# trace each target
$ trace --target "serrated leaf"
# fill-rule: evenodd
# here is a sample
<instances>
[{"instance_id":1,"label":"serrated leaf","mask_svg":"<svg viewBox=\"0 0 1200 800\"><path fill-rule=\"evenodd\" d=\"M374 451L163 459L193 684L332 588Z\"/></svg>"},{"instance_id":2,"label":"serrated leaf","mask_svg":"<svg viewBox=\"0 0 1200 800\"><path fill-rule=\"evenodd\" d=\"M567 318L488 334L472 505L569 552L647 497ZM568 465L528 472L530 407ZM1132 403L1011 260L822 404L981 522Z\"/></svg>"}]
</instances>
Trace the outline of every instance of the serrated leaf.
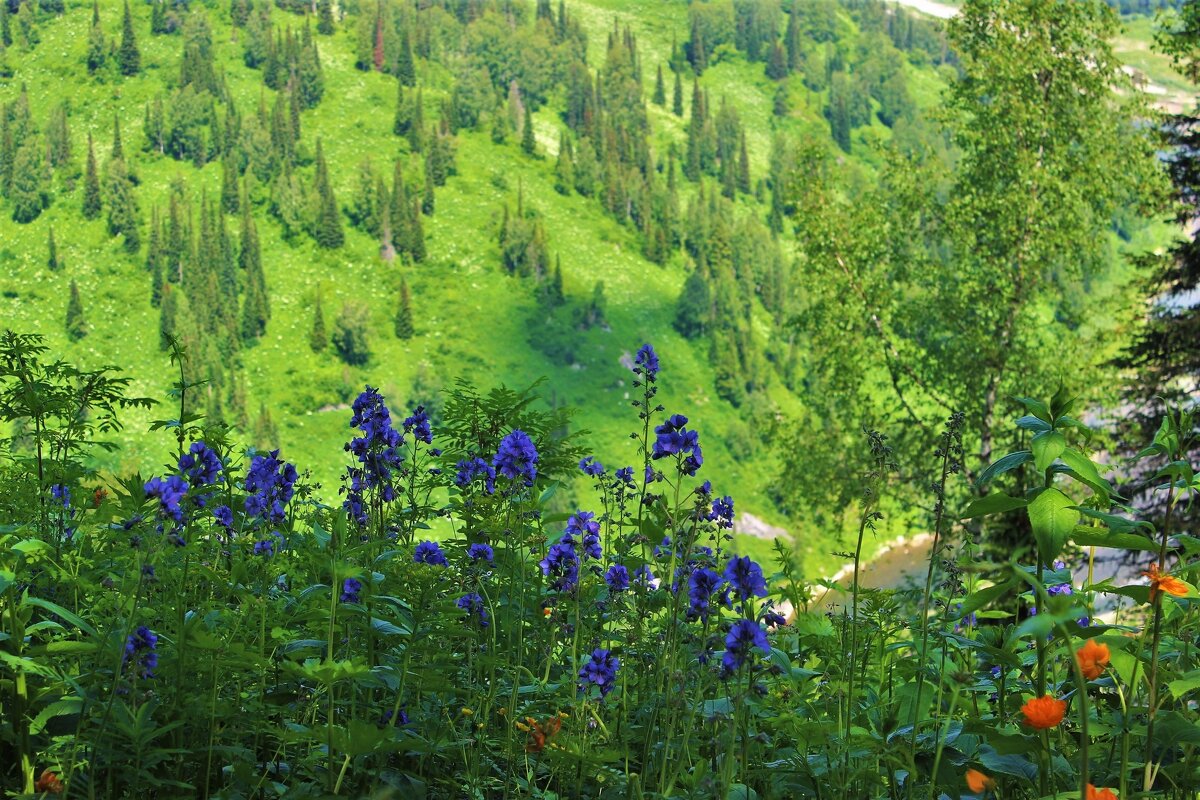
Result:
<instances>
[{"instance_id":1,"label":"serrated leaf","mask_svg":"<svg viewBox=\"0 0 1200 800\"><path fill-rule=\"evenodd\" d=\"M67 697L57 700L46 707L31 721L29 729L30 733L35 735L41 733L51 718L81 713L84 703L81 697Z\"/></svg>"},{"instance_id":2,"label":"serrated leaf","mask_svg":"<svg viewBox=\"0 0 1200 800\"><path fill-rule=\"evenodd\" d=\"M979 517L1005 513L1028 505L1028 501L1023 498L1012 497L1000 492L992 492L971 502L963 512L960 519L971 519Z\"/></svg>"}]
</instances>

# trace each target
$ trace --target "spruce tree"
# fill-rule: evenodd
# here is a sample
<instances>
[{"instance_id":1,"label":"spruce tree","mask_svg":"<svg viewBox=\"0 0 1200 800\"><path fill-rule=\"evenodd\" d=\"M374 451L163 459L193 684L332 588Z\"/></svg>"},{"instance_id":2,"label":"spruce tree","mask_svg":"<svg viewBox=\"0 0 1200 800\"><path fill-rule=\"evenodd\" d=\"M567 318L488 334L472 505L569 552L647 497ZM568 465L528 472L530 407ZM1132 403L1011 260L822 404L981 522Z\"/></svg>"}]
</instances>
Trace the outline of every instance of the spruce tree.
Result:
<instances>
[{"instance_id":1,"label":"spruce tree","mask_svg":"<svg viewBox=\"0 0 1200 800\"><path fill-rule=\"evenodd\" d=\"M406 86L415 86L416 79L412 48L409 34L406 29L400 37L401 43L396 62L395 73L400 82Z\"/></svg>"},{"instance_id":2,"label":"spruce tree","mask_svg":"<svg viewBox=\"0 0 1200 800\"><path fill-rule=\"evenodd\" d=\"M84 315L83 307L78 287L73 278L70 283L69 298L67 307L65 324L68 337L73 341L78 341L87 335L88 327Z\"/></svg>"},{"instance_id":3,"label":"spruce tree","mask_svg":"<svg viewBox=\"0 0 1200 800\"><path fill-rule=\"evenodd\" d=\"M402 82L397 82L397 91L395 112L393 122L393 133L397 136L407 136L413 124L414 106L409 92Z\"/></svg>"},{"instance_id":4,"label":"spruce tree","mask_svg":"<svg viewBox=\"0 0 1200 800\"><path fill-rule=\"evenodd\" d=\"M362 304L346 302L333 325L332 342L340 358L347 364L354 366L366 365L370 357L368 334L370 313L368 307Z\"/></svg>"},{"instance_id":5,"label":"spruce tree","mask_svg":"<svg viewBox=\"0 0 1200 800\"><path fill-rule=\"evenodd\" d=\"M788 14L788 23L784 39L787 57L787 68L790 73L796 73L801 71L803 66L803 54L800 29L797 9L794 4Z\"/></svg>"},{"instance_id":6,"label":"spruce tree","mask_svg":"<svg viewBox=\"0 0 1200 800\"><path fill-rule=\"evenodd\" d=\"M409 288L406 280L402 278L401 282L398 307L394 325L395 334L398 339L405 340L412 338L414 334L414 327Z\"/></svg>"},{"instance_id":7,"label":"spruce tree","mask_svg":"<svg viewBox=\"0 0 1200 800\"><path fill-rule=\"evenodd\" d=\"M334 32L334 19L331 0L318 0L317 5L318 22L317 23L317 33L324 35L332 35Z\"/></svg>"},{"instance_id":8,"label":"spruce tree","mask_svg":"<svg viewBox=\"0 0 1200 800\"><path fill-rule=\"evenodd\" d=\"M409 253L414 263L422 263L426 257L426 250L422 223L421 218L420 204L417 198L413 198L411 219L409 229Z\"/></svg>"},{"instance_id":9,"label":"spruce tree","mask_svg":"<svg viewBox=\"0 0 1200 800\"><path fill-rule=\"evenodd\" d=\"M687 278L676 304L674 327L685 338L694 339L704 334L708 326L711 313L711 295L707 282L699 269L694 269Z\"/></svg>"},{"instance_id":10,"label":"spruce tree","mask_svg":"<svg viewBox=\"0 0 1200 800\"><path fill-rule=\"evenodd\" d=\"M341 247L344 242L344 234L342 229L339 210L329 182L328 169L323 155L322 140L317 138L316 173L314 185L318 206L314 224L314 237L320 247L334 249Z\"/></svg>"},{"instance_id":11,"label":"spruce tree","mask_svg":"<svg viewBox=\"0 0 1200 800\"><path fill-rule=\"evenodd\" d=\"M55 239L53 226L49 226L48 239L48 249L47 266L52 271L58 271L62 266L59 260L57 252L57 248Z\"/></svg>"},{"instance_id":12,"label":"spruce tree","mask_svg":"<svg viewBox=\"0 0 1200 800\"><path fill-rule=\"evenodd\" d=\"M250 280L247 284L243 305L240 332L242 342L247 345L251 345L265 333L267 320L266 315L266 298L261 284L257 281Z\"/></svg>"},{"instance_id":13,"label":"spruce tree","mask_svg":"<svg viewBox=\"0 0 1200 800\"><path fill-rule=\"evenodd\" d=\"M164 287L162 260L158 259L154 263L151 270L151 286L150 301L152 307L160 307L162 302Z\"/></svg>"},{"instance_id":14,"label":"spruce tree","mask_svg":"<svg viewBox=\"0 0 1200 800\"><path fill-rule=\"evenodd\" d=\"M412 122L407 132L408 141L413 152L420 152L425 148L426 138L423 95L423 90L418 89L413 105Z\"/></svg>"},{"instance_id":15,"label":"spruce tree","mask_svg":"<svg viewBox=\"0 0 1200 800\"><path fill-rule=\"evenodd\" d=\"M229 151L222 160L222 175L221 208L224 213L231 214L236 214L239 209L240 196L238 184L238 175L237 168L233 153Z\"/></svg>"},{"instance_id":16,"label":"spruce tree","mask_svg":"<svg viewBox=\"0 0 1200 800\"><path fill-rule=\"evenodd\" d=\"M571 143L565 130L560 137L559 150L555 166L555 183L554 187L557 192L565 196L570 194L574 185L575 177Z\"/></svg>"},{"instance_id":17,"label":"spruce tree","mask_svg":"<svg viewBox=\"0 0 1200 800\"><path fill-rule=\"evenodd\" d=\"M256 329L264 328L270 316L270 307L269 296L262 267L259 241L255 222L251 213L250 204L244 197L242 205L242 221L240 235L240 245L238 265L243 271L248 294L254 286L258 294L255 310L261 315L255 322Z\"/></svg>"},{"instance_id":18,"label":"spruce tree","mask_svg":"<svg viewBox=\"0 0 1200 800\"><path fill-rule=\"evenodd\" d=\"M129 253L136 253L140 248L140 234L138 224L139 211L132 183L126 172L123 160L115 160L109 167L108 190L108 229L110 236L122 235L125 250Z\"/></svg>"},{"instance_id":19,"label":"spruce tree","mask_svg":"<svg viewBox=\"0 0 1200 800\"><path fill-rule=\"evenodd\" d=\"M661 62L657 68L655 87L652 97L652 102L661 107L665 105L665 87Z\"/></svg>"},{"instance_id":20,"label":"spruce tree","mask_svg":"<svg viewBox=\"0 0 1200 800\"><path fill-rule=\"evenodd\" d=\"M13 42L10 16L7 2L0 2L0 46L7 47L11 46Z\"/></svg>"},{"instance_id":21,"label":"spruce tree","mask_svg":"<svg viewBox=\"0 0 1200 800\"><path fill-rule=\"evenodd\" d=\"M433 176L432 153L426 155L424 166L424 182L421 205L422 212L427 216L433 216L435 209L435 193Z\"/></svg>"},{"instance_id":22,"label":"spruce tree","mask_svg":"<svg viewBox=\"0 0 1200 800\"><path fill-rule=\"evenodd\" d=\"M682 83L680 74L677 70L674 74L674 86L673 93L672 112L678 117L682 117L684 112Z\"/></svg>"},{"instance_id":23,"label":"spruce tree","mask_svg":"<svg viewBox=\"0 0 1200 800\"><path fill-rule=\"evenodd\" d=\"M789 73L787 56L782 46L776 41L772 46L770 51L766 68L766 73L767 77L773 80L781 80L787 77Z\"/></svg>"},{"instance_id":24,"label":"spruce tree","mask_svg":"<svg viewBox=\"0 0 1200 800\"><path fill-rule=\"evenodd\" d=\"M162 297L160 306L159 345L162 350L168 349L172 340L176 337L177 329L177 297L178 293L175 288L168 284L162 287Z\"/></svg>"},{"instance_id":25,"label":"spruce tree","mask_svg":"<svg viewBox=\"0 0 1200 800\"><path fill-rule=\"evenodd\" d=\"M523 119L521 149L528 155L536 155L536 142L529 103L524 103L524 115Z\"/></svg>"},{"instance_id":26,"label":"spruce tree","mask_svg":"<svg viewBox=\"0 0 1200 800\"><path fill-rule=\"evenodd\" d=\"M122 28L122 37L118 53L118 61L122 74L128 76L136 75L140 69L140 54L137 46L131 13L128 0L125 1L124 6Z\"/></svg>"},{"instance_id":27,"label":"spruce tree","mask_svg":"<svg viewBox=\"0 0 1200 800\"><path fill-rule=\"evenodd\" d=\"M737 172L737 186L740 191L748 194L751 190L750 167L746 142L745 131L743 127L740 134Z\"/></svg>"},{"instance_id":28,"label":"spruce tree","mask_svg":"<svg viewBox=\"0 0 1200 800\"><path fill-rule=\"evenodd\" d=\"M19 223L30 223L40 215L46 204L46 199L43 184L43 163L40 146L33 136L28 136L16 153L9 196L13 205L12 219Z\"/></svg>"},{"instance_id":29,"label":"spruce tree","mask_svg":"<svg viewBox=\"0 0 1200 800\"><path fill-rule=\"evenodd\" d=\"M328 335L323 310L320 288L318 287L314 311L313 321L309 340L310 348L315 352L322 352L328 344Z\"/></svg>"},{"instance_id":30,"label":"spruce tree","mask_svg":"<svg viewBox=\"0 0 1200 800\"><path fill-rule=\"evenodd\" d=\"M107 57L108 45L100 23L98 0L93 0L93 10L92 21L89 35L86 62L88 74L94 74L103 67Z\"/></svg>"}]
</instances>

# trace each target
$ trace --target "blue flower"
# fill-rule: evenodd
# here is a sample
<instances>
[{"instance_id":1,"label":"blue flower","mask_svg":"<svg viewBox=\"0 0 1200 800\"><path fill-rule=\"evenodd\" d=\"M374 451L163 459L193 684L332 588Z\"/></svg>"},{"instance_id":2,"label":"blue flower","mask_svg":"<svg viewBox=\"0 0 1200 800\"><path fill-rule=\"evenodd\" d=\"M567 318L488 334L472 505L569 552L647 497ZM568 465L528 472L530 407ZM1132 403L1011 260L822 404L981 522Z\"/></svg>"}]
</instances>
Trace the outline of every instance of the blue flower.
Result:
<instances>
[{"instance_id":1,"label":"blue flower","mask_svg":"<svg viewBox=\"0 0 1200 800\"><path fill-rule=\"evenodd\" d=\"M147 679L155 678L153 670L157 667L157 657L156 650L158 638L149 628L143 625L138 627L134 632L127 637L122 664L122 669L132 662L137 665L139 678Z\"/></svg>"},{"instance_id":2,"label":"blue flower","mask_svg":"<svg viewBox=\"0 0 1200 800\"><path fill-rule=\"evenodd\" d=\"M647 343L642 346L635 355L633 372L638 375L642 375L646 380L651 382L655 381L659 368L659 359L653 347Z\"/></svg>"},{"instance_id":3,"label":"blue flower","mask_svg":"<svg viewBox=\"0 0 1200 800\"><path fill-rule=\"evenodd\" d=\"M629 488L634 488L633 468L628 466L617 470L615 474L616 481L624 485Z\"/></svg>"},{"instance_id":4,"label":"blue flower","mask_svg":"<svg viewBox=\"0 0 1200 800\"><path fill-rule=\"evenodd\" d=\"M448 566L448 562L443 552L438 544L432 541L423 541L417 545L414 554L414 562L438 566Z\"/></svg>"},{"instance_id":5,"label":"blue flower","mask_svg":"<svg viewBox=\"0 0 1200 800\"><path fill-rule=\"evenodd\" d=\"M657 589L659 585L659 580L653 573L648 565L643 565L635 570L633 576L633 581L640 585L646 586L651 589Z\"/></svg>"},{"instance_id":6,"label":"blue flower","mask_svg":"<svg viewBox=\"0 0 1200 800\"><path fill-rule=\"evenodd\" d=\"M706 518L710 521L716 521L719 527L725 529L732 529L734 525L734 503L731 497L727 496L712 501L711 511Z\"/></svg>"},{"instance_id":7,"label":"blue flower","mask_svg":"<svg viewBox=\"0 0 1200 800\"><path fill-rule=\"evenodd\" d=\"M568 592L574 589L578 580L578 573L579 561L573 543L565 534L563 540L551 546L546 557L539 564L545 576L552 578L551 587L561 592Z\"/></svg>"},{"instance_id":8,"label":"blue flower","mask_svg":"<svg viewBox=\"0 0 1200 800\"><path fill-rule=\"evenodd\" d=\"M347 577L343 583L340 598L340 602L356 604L360 602L360 593L363 587L362 582L352 577Z\"/></svg>"},{"instance_id":9,"label":"blue flower","mask_svg":"<svg viewBox=\"0 0 1200 800\"><path fill-rule=\"evenodd\" d=\"M429 417L425 410L424 406L417 406L413 413L403 421L403 428L405 433L412 433L417 440L430 444L432 443L432 435Z\"/></svg>"},{"instance_id":10,"label":"blue flower","mask_svg":"<svg viewBox=\"0 0 1200 800\"><path fill-rule=\"evenodd\" d=\"M491 495L495 490L495 480L496 474L494 468L481 458L476 458L460 460L456 465L457 473L454 480L455 485L462 489L466 489L475 479L482 476L485 481L486 492Z\"/></svg>"},{"instance_id":11,"label":"blue flower","mask_svg":"<svg viewBox=\"0 0 1200 800\"><path fill-rule=\"evenodd\" d=\"M531 439L522 430L513 430L502 441L495 456L493 464L498 473L512 480L522 479L526 486L532 486L537 474L538 453Z\"/></svg>"},{"instance_id":12,"label":"blue flower","mask_svg":"<svg viewBox=\"0 0 1200 800\"><path fill-rule=\"evenodd\" d=\"M761 567L747 556L741 557L731 557L724 571L724 577L740 600L744 602L752 596L763 597L767 596L767 588Z\"/></svg>"},{"instance_id":13,"label":"blue flower","mask_svg":"<svg viewBox=\"0 0 1200 800\"><path fill-rule=\"evenodd\" d=\"M595 455L590 455L579 461L579 468L585 474L593 477L602 475L604 472L604 467L602 463L595 459Z\"/></svg>"},{"instance_id":14,"label":"blue flower","mask_svg":"<svg viewBox=\"0 0 1200 800\"><path fill-rule=\"evenodd\" d=\"M249 495L244 502L245 512L251 517L257 517L269 523L282 523L286 517L285 507L294 494L294 485L298 477L295 466L279 459L279 449L264 455L255 455L245 478L244 486Z\"/></svg>"},{"instance_id":15,"label":"blue flower","mask_svg":"<svg viewBox=\"0 0 1200 800\"><path fill-rule=\"evenodd\" d=\"M465 621L472 621L472 619L477 617L480 627L487 627L489 623L489 619L485 602L481 595L477 593L469 593L459 598L456 602L456 606L467 614Z\"/></svg>"},{"instance_id":16,"label":"blue flower","mask_svg":"<svg viewBox=\"0 0 1200 800\"><path fill-rule=\"evenodd\" d=\"M493 549L490 545L482 543L479 543L470 545L467 551L467 555L473 560L479 561L480 560L490 563L494 562L494 553Z\"/></svg>"},{"instance_id":17,"label":"blue flower","mask_svg":"<svg viewBox=\"0 0 1200 800\"><path fill-rule=\"evenodd\" d=\"M594 512L579 511L569 518L563 540L565 542L574 542L574 536L580 536L584 556L598 559L602 557L602 551L600 541L600 524L594 520Z\"/></svg>"},{"instance_id":18,"label":"blue flower","mask_svg":"<svg viewBox=\"0 0 1200 800\"><path fill-rule=\"evenodd\" d=\"M233 514L231 509L226 505L221 505L216 507L212 511L213 516L218 523L228 530L232 528L233 522Z\"/></svg>"},{"instance_id":19,"label":"blue flower","mask_svg":"<svg viewBox=\"0 0 1200 800\"><path fill-rule=\"evenodd\" d=\"M275 555L277 548L282 541L281 535L277 531L272 531L269 537L255 543L253 550L254 555L268 557Z\"/></svg>"},{"instance_id":20,"label":"blue flower","mask_svg":"<svg viewBox=\"0 0 1200 800\"><path fill-rule=\"evenodd\" d=\"M613 564L608 570L605 575L605 580L610 590L614 592L621 592L630 588L630 576L626 567L619 564Z\"/></svg>"},{"instance_id":21,"label":"blue flower","mask_svg":"<svg viewBox=\"0 0 1200 800\"><path fill-rule=\"evenodd\" d=\"M189 451L179 458L178 465L180 472L193 488L211 485L217 481L223 468L221 461L218 455L202 441L195 441L190 446Z\"/></svg>"},{"instance_id":22,"label":"blue flower","mask_svg":"<svg viewBox=\"0 0 1200 800\"><path fill-rule=\"evenodd\" d=\"M155 477L144 484L144 490L147 496L156 498L159 502L159 510L164 516L172 518L178 523L182 523L183 517L183 512L180 506L189 488L187 483L181 476L173 475L166 478Z\"/></svg>"},{"instance_id":23,"label":"blue flower","mask_svg":"<svg viewBox=\"0 0 1200 800\"><path fill-rule=\"evenodd\" d=\"M711 613L711 596L718 591L722 583L721 577L711 570L702 567L692 572L689 578L689 605L688 614L689 618L707 621Z\"/></svg>"},{"instance_id":24,"label":"blue flower","mask_svg":"<svg viewBox=\"0 0 1200 800\"><path fill-rule=\"evenodd\" d=\"M390 413L379 392L368 385L352 404L351 427L357 427L361 434L345 445L345 450L354 455L361 466L347 468L349 482L343 507L361 527L368 523L365 495L374 489L383 502L390 502L396 497L391 473L401 465L403 458L399 450L403 443L403 436L392 427Z\"/></svg>"},{"instance_id":25,"label":"blue flower","mask_svg":"<svg viewBox=\"0 0 1200 800\"><path fill-rule=\"evenodd\" d=\"M676 413L655 428L656 438L652 450L652 459L659 459L669 456L680 455L685 456L680 463L680 471L685 475L693 476L703 463L702 451L698 441L698 433L685 427L688 421L686 416Z\"/></svg>"},{"instance_id":26,"label":"blue flower","mask_svg":"<svg viewBox=\"0 0 1200 800\"><path fill-rule=\"evenodd\" d=\"M765 633L757 623L749 619L740 619L734 623L725 639L725 651L722 661L723 671L726 678L741 668L751 654L751 649L757 648L765 655L770 652L770 646Z\"/></svg>"},{"instance_id":27,"label":"blue flower","mask_svg":"<svg viewBox=\"0 0 1200 800\"><path fill-rule=\"evenodd\" d=\"M615 687L615 679L620 665L619 659L611 655L610 650L598 648L593 651L589 660L583 664L578 673L580 680L580 691L586 691L588 684L598 687L603 698Z\"/></svg>"},{"instance_id":28,"label":"blue flower","mask_svg":"<svg viewBox=\"0 0 1200 800\"><path fill-rule=\"evenodd\" d=\"M62 505L65 510L71 508L71 495L69 487L63 484L55 484L50 487L51 496Z\"/></svg>"}]
</instances>

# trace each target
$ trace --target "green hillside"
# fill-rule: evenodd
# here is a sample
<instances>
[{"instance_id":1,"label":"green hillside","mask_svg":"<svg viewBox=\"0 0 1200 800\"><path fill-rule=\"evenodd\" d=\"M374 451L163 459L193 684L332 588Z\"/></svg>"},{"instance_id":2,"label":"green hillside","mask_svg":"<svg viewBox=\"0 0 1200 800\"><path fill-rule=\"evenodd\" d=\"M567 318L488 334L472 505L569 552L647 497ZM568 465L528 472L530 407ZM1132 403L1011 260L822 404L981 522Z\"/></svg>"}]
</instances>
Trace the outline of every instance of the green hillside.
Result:
<instances>
[{"instance_id":1,"label":"green hillside","mask_svg":"<svg viewBox=\"0 0 1200 800\"><path fill-rule=\"evenodd\" d=\"M178 330L190 352L194 378L213 380L201 410L237 426L248 443L277 447L321 482L331 503L343 467L335 457L348 436L348 402L367 384L378 386L397 412L462 379L480 387L524 387L545 376L544 395L579 412L574 423L605 443L621 442L628 426L629 356L647 340L662 354L665 392L701 431L713 485L737 498L738 508L801 534L813 563L827 566L840 517L805 514L802 501L781 502L774 482L788 456L776 447L786 422L822 412L811 401L802 359L814 356L803 319L812 280L804 234L787 224L775 239L769 233L781 140L828 176L830 197L852 204L869 201L892 151L931 152L925 166L945 170L954 162L929 115L956 72L940 25L873 2L816 3L803 16L795 61L772 79L768 44L754 60L735 39L713 46L698 80L718 129L722 106L748 157L749 180L728 203L710 201L732 177L734 151L703 167L703 182L685 180L694 58L697 26L714 38L736 13L784 44L791 33L778 3L693 3L620 0L573 0L562 7L504 2L336 4L333 34L317 33L318 19L275 7L269 16L279 55L310 34L318 54L324 94L301 113L291 172L303 193L313 195L319 138L346 241L339 247L318 246L306 198L297 232L283 225L277 165L269 181L253 178L251 121L260 105L269 121L288 90L264 87L264 68L248 68L244 52L252 23L233 24L239 8L253 19L263 4L221 1L130 6L140 62L134 75L120 74L121 3L98 3L105 63L89 75L92 5L68 0L64 5L11 2L0 99L13 132L25 101L38 143L54 138L54 110L65 105L70 153L39 177L45 208L19 225L12 193L0 208L0 316L7 328L44 334L54 350L84 365L117 364L134 376L134 393L162 398L176 375L160 344L160 310L152 305L148 260L153 218L165 225L173 197L192 230L194 269L204 269L203 205L220 203L228 158L253 209L271 314L262 336L205 336L205 316L226 313L168 283L179 304ZM676 205L666 245L647 258L653 228L606 208L602 177L593 197L555 191L562 137L579 153L581 128L570 130L572 72L584 40L591 74L621 75L622 45L640 74L629 78L644 101L646 154L654 177L619 186L635 207L654 191ZM350 224L366 160L389 188L397 159L415 199L423 196L434 139L453 149L453 174L434 191L434 213L422 216L425 258L381 259L379 237ZM704 331L685 339L675 323L679 296L709 241L685 233L700 191L715 213L740 220L727 278L710 264L715 315ZM135 253L108 226L105 212L89 220L82 215L88 135L102 176L111 168L114 119L118 120L142 238ZM168 119L182 114L180 93L209 81L199 158L179 160L156 150L147 124L160 101ZM535 153L523 149L518 108L495 75L475 96L477 122L446 121L457 91L468 93L472 68L496 58L539 87L527 94ZM369 359L352 365L327 346L315 353L309 341L319 294L327 333L347 303L365 307ZM415 46L415 78L428 131L422 153L393 131L398 89L395 47ZM1130 270L1116 254L1146 250L1167 232L1135 220L1111 239L1110 270L1092 275L1088 292L1119 295ZM145 433L148 421L175 413L164 406L144 416L129 415L118 453L98 468L152 472L162 439ZM506 270L499 239L509 216L545 236L539 264ZM64 323L72 281L78 286L87 335L73 342ZM244 269L230 294L216 296L238 329L249 290ZM393 335L402 279L411 293L413 338ZM384 70L363 63L363 32L378 33ZM232 259L241 245L242 213L223 213ZM203 72L211 58L212 79L180 73L189 41ZM637 461L631 444L596 454L614 467ZM244 135L232 144L218 139L234 108ZM554 263L561 263L562 301L546 302ZM682 73L683 115L671 113L675 72ZM888 382L880 366L862 366L863 385ZM665 105L651 102L658 68L665 74ZM619 168L635 174L640 144ZM51 228L59 267L47 265ZM637 108L608 107L607 122ZM504 119L505 141L496 142L496 118ZM745 548L762 554L768 544L751 540ZM679 188L663 191L669 168ZM840 148L837 113L847 114ZM720 303L737 310L723 323Z\"/></svg>"}]
</instances>

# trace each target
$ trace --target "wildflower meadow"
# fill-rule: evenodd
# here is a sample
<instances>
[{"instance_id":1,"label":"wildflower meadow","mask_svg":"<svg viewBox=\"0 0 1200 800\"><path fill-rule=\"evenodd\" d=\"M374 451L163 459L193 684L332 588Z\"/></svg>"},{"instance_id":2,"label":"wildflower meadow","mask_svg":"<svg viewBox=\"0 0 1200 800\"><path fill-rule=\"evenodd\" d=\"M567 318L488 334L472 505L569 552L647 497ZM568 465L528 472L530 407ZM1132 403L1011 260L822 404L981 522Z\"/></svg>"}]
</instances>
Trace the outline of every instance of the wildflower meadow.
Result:
<instances>
[{"instance_id":1,"label":"wildflower meadow","mask_svg":"<svg viewBox=\"0 0 1200 800\"><path fill-rule=\"evenodd\" d=\"M893 592L858 587L864 540L876 526L895 463L885 436L870 431L863 449L857 545L842 604L818 603L781 542L774 563L756 563L733 546L734 501L704 479L704 423L658 391L671 363L646 344L634 356L627 464L601 464L580 435L564 433L567 412L540 410L534 393L460 386L447 392L443 424L434 426L423 408L393 409L376 389L365 386L347 416L342 487L321 495L286 452L243 449L189 408L192 387L181 378L170 392L179 415L153 423L163 440L164 464L154 475L100 476L85 465L128 408L148 405L116 370L82 371L52 357L38 337L8 332L0 340L0 413L20 431L4 449L0 539L0 775L8 796L136 797L671 798L1191 798L1200 780L1195 603L1195 560L1200 540L1172 526L1172 515L1200 486L1183 453L1192 419L1174 411L1139 457L1152 466L1163 504L1159 520L1132 518L1088 450L1089 433L1062 392L1047 402L1022 398L1027 448L1003 456L974 479L989 490L963 508L949 508L946 483L962 478L959 416L948 419L936 458L934 546L923 585ZM1070 565L1097 547L1125 548L1145 572L1130 585L1073 581ZM1029 532L1011 561L982 560L974 540L1005 519ZM591 489L582 508L552 512L554 494L580 472ZM1034 469L1040 481L1020 495L1004 487L1019 468ZM1095 611L1106 595L1129 601L1119 623Z\"/></svg>"}]
</instances>

